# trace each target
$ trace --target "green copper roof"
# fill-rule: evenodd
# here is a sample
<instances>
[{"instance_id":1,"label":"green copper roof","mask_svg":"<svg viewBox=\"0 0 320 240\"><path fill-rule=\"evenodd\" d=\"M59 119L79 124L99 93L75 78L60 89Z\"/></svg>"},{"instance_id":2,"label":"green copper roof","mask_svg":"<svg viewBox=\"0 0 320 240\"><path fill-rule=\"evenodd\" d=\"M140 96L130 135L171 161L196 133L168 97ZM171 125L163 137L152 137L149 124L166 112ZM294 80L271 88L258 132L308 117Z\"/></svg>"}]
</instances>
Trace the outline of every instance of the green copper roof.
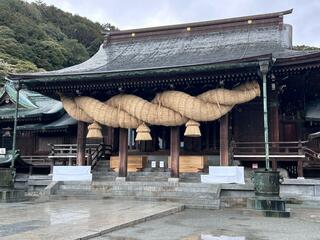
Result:
<instances>
[{"instance_id":1,"label":"green copper roof","mask_svg":"<svg viewBox=\"0 0 320 240\"><path fill-rule=\"evenodd\" d=\"M40 94L33 92L25 90L21 90L19 96L19 105L23 107L29 109L33 109L38 107L28 98L31 97L33 95L40 95ZM8 82L7 82L4 87L4 91L9 95L11 100L15 103L16 101L17 96L17 92L14 87L12 83Z\"/></svg>"},{"instance_id":2,"label":"green copper roof","mask_svg":"<svg viewBox=\"0 0 320 240\"><path fill-rule=\"evenodd\" d=\"M50 117L56 115L61 116L64 112L64 110L61 102L50 98L36 92L24 89L19 91L19 118L25 118ZM14 118L15 110L15 105L17 94L17 92L11 82L7 82L0 90L0 100L3 100L3 98L9 98L9 101L0 101L0 119L7 119L9 120Z\"/></svg>"},{"instance_id":3,"label":"green copper roof","mask_svg":"<svg viewBox=\"0 0 320 240\"><path fill-rule=\"evenodd\" d=\"M60 118L52 122L44 124L45 123L27 124L20 126L18 126L18 130L21 131L38 131L43 132L53 130L58 130L68 128L68 127L76 124L77 122L76 120L72 118L66 113Z\"/></svg>"}]
</instances>

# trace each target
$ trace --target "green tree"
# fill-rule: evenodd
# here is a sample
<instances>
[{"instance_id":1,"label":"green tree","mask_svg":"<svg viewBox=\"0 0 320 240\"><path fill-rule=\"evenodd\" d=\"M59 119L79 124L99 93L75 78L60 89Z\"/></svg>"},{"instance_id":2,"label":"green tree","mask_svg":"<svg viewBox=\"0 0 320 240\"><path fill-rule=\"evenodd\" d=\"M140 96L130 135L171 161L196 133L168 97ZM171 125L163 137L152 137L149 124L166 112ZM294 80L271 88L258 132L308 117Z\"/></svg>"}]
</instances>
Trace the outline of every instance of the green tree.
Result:
<instances>
[{"instance_id":1,"label":"green tree","mask_svg":"<svg viewBox=\"0 0 320 240\"><path fill-rule=\"evenodd\" d=\"M35 71L40 69L53 70L66 67L77 64L86 60L96 52L103 41L103 32L117 29L109 23L102 25L91 21L85 18L65 12L53 6L48 6L40 0L33 3L29 3L19 0L0 0L0 75L6 74L11 71L19 72L24 71Z\"/></svg>"}]
</instances>

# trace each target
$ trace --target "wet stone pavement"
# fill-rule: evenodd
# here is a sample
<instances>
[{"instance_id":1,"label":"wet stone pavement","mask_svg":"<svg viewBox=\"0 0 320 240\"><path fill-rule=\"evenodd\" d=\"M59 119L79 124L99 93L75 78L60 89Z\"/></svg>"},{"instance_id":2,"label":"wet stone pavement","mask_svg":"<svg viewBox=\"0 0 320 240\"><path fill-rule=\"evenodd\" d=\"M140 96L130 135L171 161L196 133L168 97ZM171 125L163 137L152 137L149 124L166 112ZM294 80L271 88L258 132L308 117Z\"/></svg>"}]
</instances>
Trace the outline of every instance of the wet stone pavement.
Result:
<instances>
[{"instance_id":1,"label":"wet stone pavement","mask_svg":"<svg viewBox=\"0 0 320 240\"><path fill-rule=\"evenodd\" d=\"M200 209L189 209L183 210L183 206L174 203L164 202L150 202L115 200L61 200L46 203L39 203L33 202L0 204L0 239L24 239L28 240L43 239L47 240L76 239L87 237L97 240L171 240L179 239L186 240L251 240L255 239L264 240L287 240L320 240L320 205L290 205L292 218L266 218L249 211L241 209L208 210Z\"/></svg>"},{"instance_id":2,"label":"wet stone pavement","mask_svg":"<svg viewBox=\"0 0 320 240\"><path fill-rule=\"evenodd\" d=\"M187 209L179 213L126 228L95 238L95 240L140 240L144 239L153 240L208 240L276 240L320 240L320 206L312 206L291 205L292 218L268 218L260 216L249 211L245 211L240 209L211 210L205 210Z\"/></svg>"},{"instance_id":3,"label":"wet stone pavement","mask_svg":"<svg viewBox=\"0 0 320 240\"><path fill-rule=\"evenodd\" d=\"M76 239L92 236L97 236L108 231L143 221L149 218L159 217L183 210L183 206L175 203L159 203L117 200L62 200L53 202L39 203L32 202L18 203L0 203L0 239L31 240L36 240L45 239L43 240Z\"/></svg>"}]
</instances>

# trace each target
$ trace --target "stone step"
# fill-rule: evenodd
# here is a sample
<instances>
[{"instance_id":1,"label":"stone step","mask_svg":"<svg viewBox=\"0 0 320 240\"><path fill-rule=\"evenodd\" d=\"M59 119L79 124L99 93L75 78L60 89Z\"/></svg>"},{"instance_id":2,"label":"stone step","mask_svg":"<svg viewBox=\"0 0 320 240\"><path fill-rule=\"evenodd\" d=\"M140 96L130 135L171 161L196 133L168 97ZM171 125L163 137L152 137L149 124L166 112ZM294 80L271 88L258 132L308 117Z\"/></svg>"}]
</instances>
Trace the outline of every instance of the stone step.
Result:
<instances>
[{"instance_id":1,"label":"stone step","mask_svg":"<svg viewBox=\"0 0 320 240\"><path fill-rule=\"evenodd\" d=\"M96 181L114 181L116 180L116 176L93 176L93 180Z\"/></svg>"},{"instance_id":2,"label":"stone step","mask_svg":"<svg viewBox=\"0 0 320 240\"><path fill-rule=\"evenodd\" d=\"M95 193L89 190L77 189L60 189L55 192L55 195L72 196L76 196L80 195L78 196L92 195L96 195Z\"/></svg>"},{"instance_id":3,"label":"stone step","mask_svg":"<svg viewBox=\"0 0 320 240\"><path fill-rule=\"evenodd\" d=\"M105 197L112 198L120 198L153 201L169 201L178 202L190 207L205 208L216 209L220 208L220 185L193 183L180 183L158 182L94 182L91 189Z\"/></svg>"},{"instance_id":4,"label":"stone step","mask_svg":"<svg viewBox=\"0 0 320 240\"><path fill-rule=\"evenodd\" d=\"M124 182L110 181L95 181L91 183L87 182L65 182L61 184L59 188L52 197L52 199L90 199L113 198L151 201L169 201L181 203L189 207L216 209L220 208L220 185L195 183L175 183L167 182L167 178L165 182L157 182L147 181L140 182L128 181ZM108 177L115 177L113 176L105 176Z\"/></svg>"},{"instance_id":5,"label":"stone step","mask_svg":"<svg viewBox=\"0 0 320 240\"><path fill-rule=\"evenodd\" d=\"M59 194L50 196L50 200L98 200L102 198L96 195L91 195L83 194L85 195L78 194L76 195L68 193L64 194L59 193L61 194Z\"/></svg>"},{"instance_id":6,"label":"stone step","mask_svg":"<svg viewBox=\"0 0 320 240\"><path fill-rule=\"evenodd\" d=\"M28 179L31 180L52 180L52 176L50 175L30 175Z\"/></svg>"},{"instance_id":7,"label":"stone step","mask_svg":"<svg viewBox=\"0 0 320 240\"><path fill-rule=\"evenodd\" d=\"M93 176L116 176L114 177L118 176L118 173L114 172L106 172L108 171L104 172L100 171L102 172L92 172Z\"/></svg>"},{"instance_id":8,"label":"stone step","mask_svg":"<svg viewBox=\"0 0 320 240\"><path fill-rule=\"evenodd\" d=\"M87 191L91 191L91 185L80 184L78 185L60 185L59 190L76 190Z\"/></svg>"},{"instance_id":9,"label":"stone step","mask_svg":"<svg viewBox=\"0 0 320 240\"><path fill-rule=\"evenodd\" d=\"M139 182L168 182L168 178L138 178L134 177L136 178L129 178L131 177L127 178L128 181Z\"/></svg>"}]
</instances>

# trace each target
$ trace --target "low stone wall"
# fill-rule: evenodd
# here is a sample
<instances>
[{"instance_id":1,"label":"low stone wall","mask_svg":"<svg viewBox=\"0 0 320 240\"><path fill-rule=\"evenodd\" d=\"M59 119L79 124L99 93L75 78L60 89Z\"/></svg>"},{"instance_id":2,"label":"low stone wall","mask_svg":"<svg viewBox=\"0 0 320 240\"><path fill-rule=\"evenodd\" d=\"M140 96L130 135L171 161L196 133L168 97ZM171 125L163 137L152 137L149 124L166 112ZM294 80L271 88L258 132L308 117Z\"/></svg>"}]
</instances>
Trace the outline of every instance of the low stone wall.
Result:
<instances>
[{"instance_id":1,"label":"low stone wall","mask_svg":"<svg viewBox=\"0 0 320 240\"><path fill-rule=\"evenodd\" d=\"M254 195L254 188L253 184L221 184L220 200L222 209L223 208L236 207L246 207L247 201L247 199L253 197Z\"/></svg>"},{"instance_id":2,"label":"low stone wall","mask_svg":"<svg viewBox=\"0 0 320 240\"><path fill-rule=\"evenodd\" d=\"M288 201L292 202L315 201L320 201L320 180L308 179L285 179L283 183L280 186L280 197ZM222 184L221 187L220 199L221 201L221 207L245 207L248 198L254 197L254 188L253 184L248 184L243 185L239 184Z\"/></svg>"},{"instance_id":3,"label":"low stone wall","mask_svg":"<svg viewBox=\"0 0 320 240\"><path fill-rule=\"evenodd\" d=\"M290 200L304 201L309 200L314 201L312 200L319 201L320 199L320 180L310 179L285 179L285 180L280 186L280 196L285 199Z\"/></svg>"},{"instance_id":4,"label":"low stone wall","mask_svg":"<svg viewBox=\"0 0 320 240\"><path fill-rule=\"evenodd\" d=\"M0 203L7 202L11 202L24 201L25 199L25 197L24 190L6 189L1 189L0 187Z\"/></svg>"},{"instance_id":5,"label":"low stone wall","mask_svg":"<svg viewBox=\"0 0 320 240\"><path fill-rule=\"evenodd\" d=\"M197 208L220 209L220 185L195 183L151 182L94 182L92 185L92 190L106 198L122 198L135 200L158 201L170 201L182 203L187 207Z\"/></svg>"}]
</instances>

